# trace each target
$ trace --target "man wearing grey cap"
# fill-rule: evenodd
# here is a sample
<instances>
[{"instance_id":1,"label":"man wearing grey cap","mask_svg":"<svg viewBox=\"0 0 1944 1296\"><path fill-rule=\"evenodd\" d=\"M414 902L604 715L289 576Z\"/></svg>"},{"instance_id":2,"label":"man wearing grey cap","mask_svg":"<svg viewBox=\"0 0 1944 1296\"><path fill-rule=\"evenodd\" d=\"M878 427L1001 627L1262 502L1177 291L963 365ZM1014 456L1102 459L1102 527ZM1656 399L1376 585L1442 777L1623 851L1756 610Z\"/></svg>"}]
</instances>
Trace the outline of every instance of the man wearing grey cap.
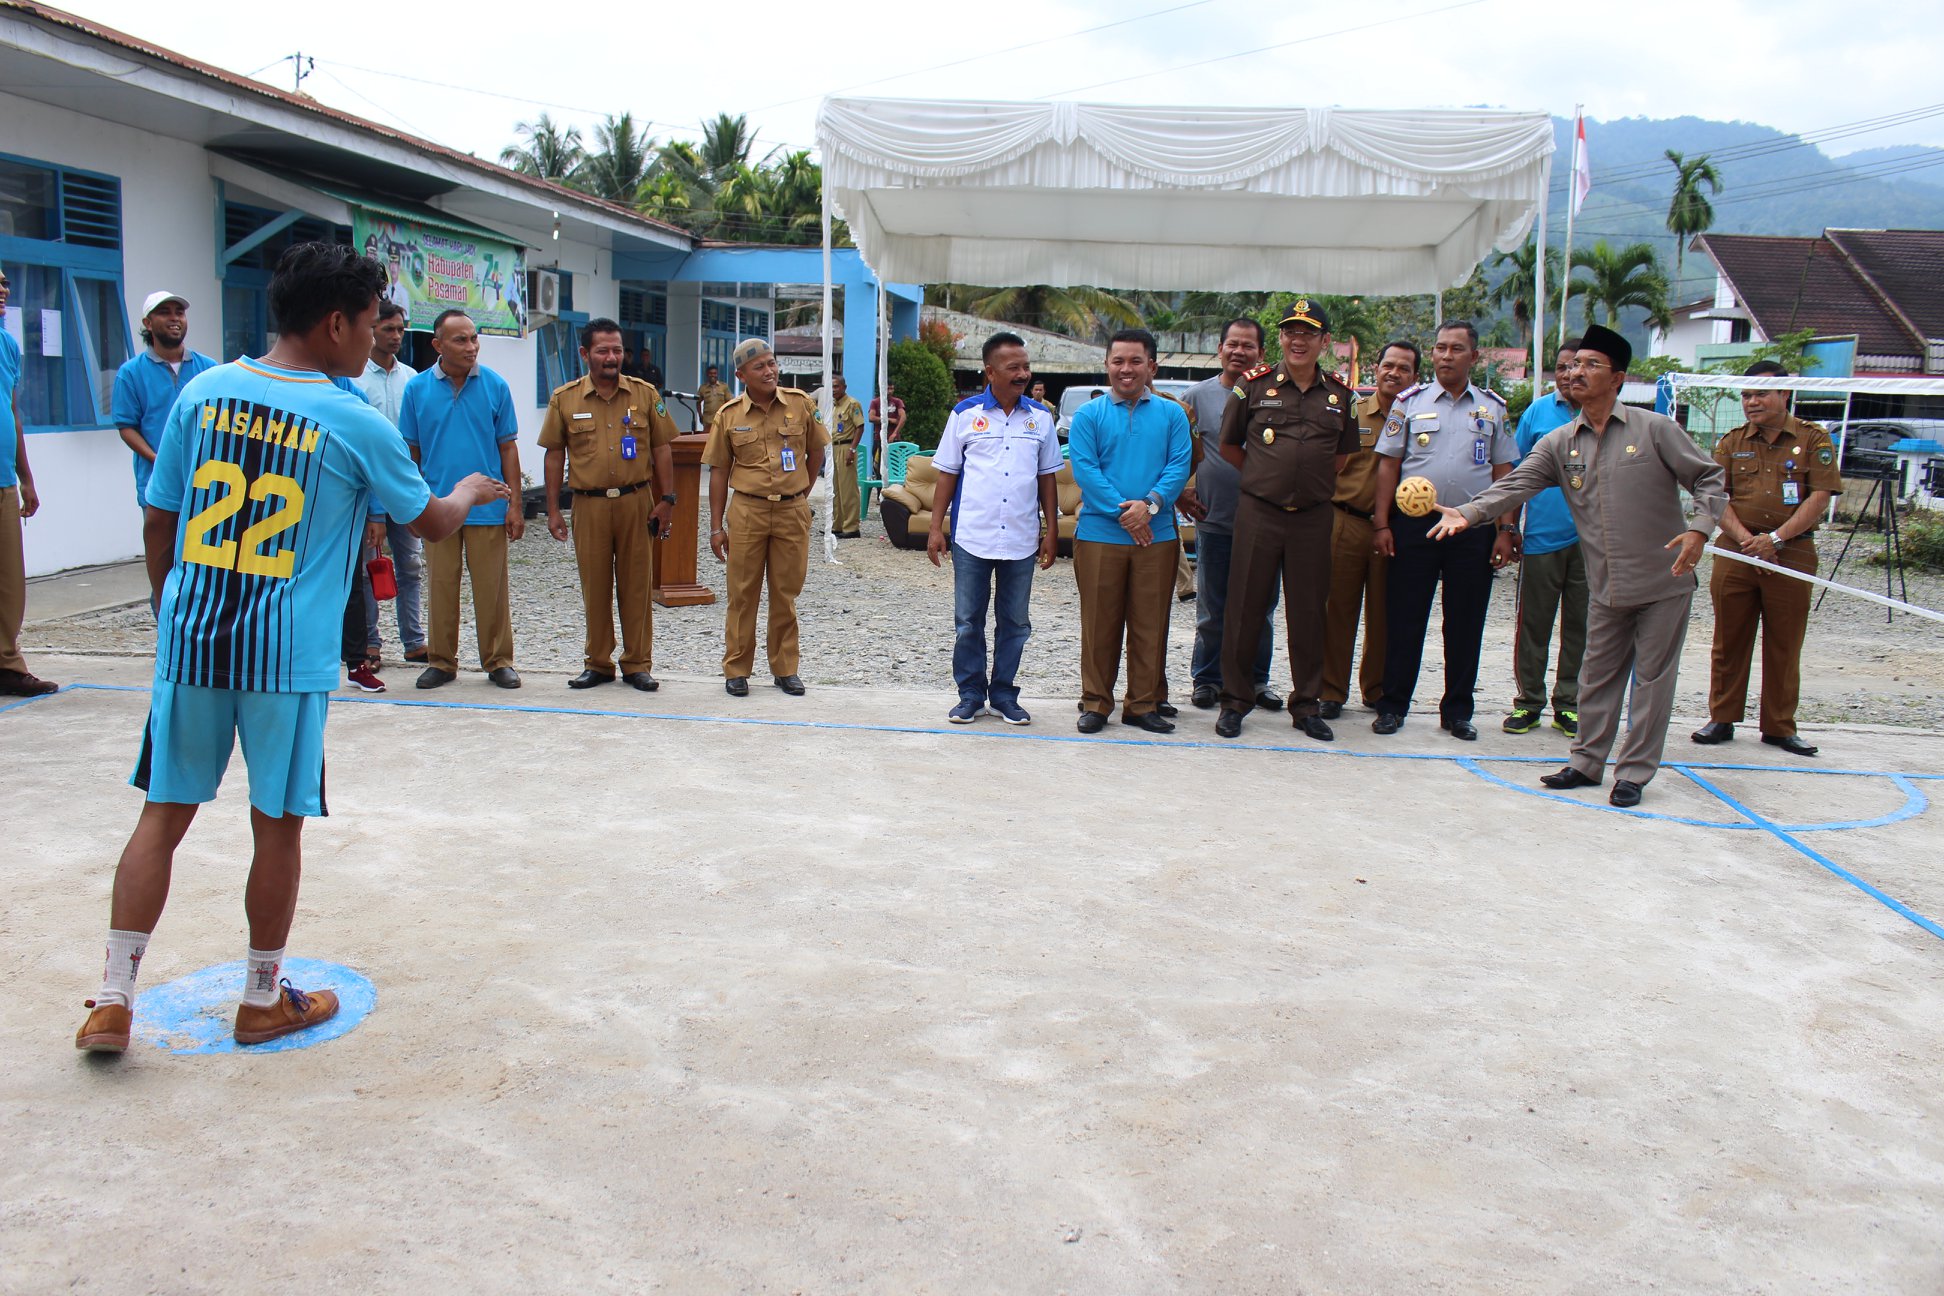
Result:
<instances>
[{"instance_id":1,"label":"man wearing grey cap","mask_svg":"<svg viewBox=\"0 0 1944 1296\"><path fill-rule=\"evenodd\" d=\"M1437 506L1443 516L1429 534L1442 542L1555 486L1562 488L1583 546L1590 595L1585 652L1580 675L1580 726L1567 767L1540 779L1548 788L1567 790L1601 784L1631 680L1628 735L1620 744L1610 804L1623 808L1638 805L1662 758L1683 643L1697 583L1693 574L1708 537L1728 507L1724 472L1672 419L1618 403L1632 349L1618 333L1596 325L1586 332L1565 383L1580 412L1571 422L1545 435L1509 474L1461 507ZM1686 518L1679 494L1684 487L1693 498L1696 516Z\"/></svg>"},{"instance_id":2,"label":"man wearing grey cap","mask_svg":"<svg viewBox=\"0 0 1944 1296\"><path fill-rule=\"evenodd\" d=\"M812 512L806 496L820 473L830 440L817 406L805 392L779 387L779 364L766 340L747 339L736 347L731 360L745 391L718 410L702 458L709 465L710 551L727 565L727 600L723 670L727 694L746 697L754 659L757 606L766 581L769 600L767 659L776 686L794 697L805 692L799 671L799 639L795 603L807 577Z\"/></svg>"},{"instance_id":3,"label":"man wearing grey cap","mask_svg":"<svg viewBox=\"0 0 1944 1296\"><path fill-rule=\"evenodd\" d=\"M177 394L188 381L217 363L213 358L186 348L188 300L179 294L160 289L150 294L144 304L140 332L147 349L120 365L112 395L111 418L132 454L138 509L144 505L144 492L156 458L158 443Z\"/></svg>"}]
</instances>

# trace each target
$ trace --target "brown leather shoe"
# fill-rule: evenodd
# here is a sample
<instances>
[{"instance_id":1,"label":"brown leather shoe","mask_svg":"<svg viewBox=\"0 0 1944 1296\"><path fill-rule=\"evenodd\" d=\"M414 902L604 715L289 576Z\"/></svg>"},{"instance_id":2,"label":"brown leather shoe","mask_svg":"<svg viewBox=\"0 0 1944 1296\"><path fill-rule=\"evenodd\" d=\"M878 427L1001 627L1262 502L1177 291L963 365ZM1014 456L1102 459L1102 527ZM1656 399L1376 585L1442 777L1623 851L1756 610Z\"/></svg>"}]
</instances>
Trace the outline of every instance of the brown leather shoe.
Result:
<instances>
[{"instance_id":1,"label":"brown leather shoe","mask_svg":"<svg viewBox=\"0 0 1944 1296\"><path fill-rule=\"evenodd\" d=\"M129 1044L132 1012L128 1006L117 1004L99 1004L90 998L84 1005L92 1010L76 1036L76 1048L91 1052L118 1053L125 1051Z\"/></svg>"},{"instance_id":2,"label":"brown leather shoe","mask_svg":"<svg viewBox=\"0 0 1944 1296\"><path fill-rule=\"evenodd\" d=\"M0 695L27 697L43 696L57 692L59 686L53 682L41 679L27 672L6 670L0 672Z\"/></svg>"},{"instance_id":3,"label":"brown leather shoe","mask_svg":"<svg viewBox=\"0 0 1944 1296\"><path fill-rule=\"evenodd\" d=\"M322 1023L337 1014L339 1002L335 992L328 990L300 991L285 978L278 1001L268 1006L238 1005L233 1037L240 1044L258 1044Z\"/></svg>"}]
</instances>

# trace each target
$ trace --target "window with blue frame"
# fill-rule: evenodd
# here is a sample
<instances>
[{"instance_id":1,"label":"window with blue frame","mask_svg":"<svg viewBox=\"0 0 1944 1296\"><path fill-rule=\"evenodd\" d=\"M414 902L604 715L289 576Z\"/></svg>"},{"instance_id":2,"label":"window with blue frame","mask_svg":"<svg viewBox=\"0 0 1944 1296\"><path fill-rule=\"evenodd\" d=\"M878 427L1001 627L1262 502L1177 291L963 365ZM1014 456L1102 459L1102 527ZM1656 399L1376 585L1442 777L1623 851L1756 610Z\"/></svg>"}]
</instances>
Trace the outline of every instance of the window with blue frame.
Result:
<instances>
[{"instance_id":1,"label":"window with blue frame","mask_svg":"<svg viewBox=\"0 0 1944 1296\"><path fill-rule=\"evenodd\" d=\"M226 250L223 266L222 343L216 358L226 361L264 355L280 330L269 308L267 291L273 269L287 250L298 242L321 241L349 245L352 237L349 227L306 216L291 220L288 213L225 200L223 207L225 249L249 246L239 254ZM208 350L208 342L198 338L193 326L188 345L197 350ZM251 245L250 239L281 221L281 227Z\"/></svg>"},{"instance_id":2,"label":"window with blue frame","mask_svg":"<svg viewBox=\"0 0 1944 1296\"><path fill-rule=\"evenodd\" d=\"M123 295L121 186L118 178L0 154L0 266L12 283L5 326L23 346L18 392L23 419L30 432L109 427L115 372L131 353L132 342Z\"/></svg>"},{"instance_id":3,"label":"window with blue frame","mask_svg":"<svg viewBox=\"0 0 1944 1296\"><path fill-rule=\"evenodd\" d=\"M625 284L620 287L618 323L622 325L624 341L645 361L651 360L658 368L666 369L667 293Z\"/></svg>"}]
</instances>

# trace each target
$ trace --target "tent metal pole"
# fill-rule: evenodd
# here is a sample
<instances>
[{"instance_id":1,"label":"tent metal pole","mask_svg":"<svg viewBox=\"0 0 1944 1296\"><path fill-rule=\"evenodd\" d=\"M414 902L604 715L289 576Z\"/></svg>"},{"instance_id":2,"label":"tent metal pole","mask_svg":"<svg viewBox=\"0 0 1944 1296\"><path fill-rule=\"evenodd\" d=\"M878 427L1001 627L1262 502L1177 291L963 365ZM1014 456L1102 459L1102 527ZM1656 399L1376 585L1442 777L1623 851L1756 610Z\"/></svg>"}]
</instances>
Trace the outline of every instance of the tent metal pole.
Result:
<instances>
[{"instance_id":1,"label":"tent metal pole","mask_svg":"<svg viewBox=\"0 0 1944 1296\"><path fill-rule=\"evenodd\" d=\"M1836 439L1836 452L1839 474L1843 459L1851 413L1851 405L1854 392L1844 391L1844 408ZM1839 496L1832 494L1827 512L1827 522L1831 525L1835 525L1837 504Z\"/></svg>"},{"instance_id":2,"label":"tent metal pole","mask_svg":"<svg viewBox=\"0 0 1944 1296\"><path fill-rule=\"evenodd\" d=\"M1551 173L1551 156L1543 164L1538 204L1535 255L1535 277L1533 307L1531 390L1533 399L1537 400L1545 371L1543 366L1544 328L1544 309L1547 298L1545 277L1548 230L1548 203Z\"/></svg>"},{"instance_id":3,"label":"tent metal pole","mask_svg":"<svg viewBox=\"0 0 1944 1296\"><path fill-rule=\"evenodd\" d=\"M888 293L882 277L877 276L876 340L879 397L882 420L880 425L884 430L884 448L879 451L881 458L876 476L882 476L884 468L888 466L889 424L891 416L888 373Z\"/></svg>"},{"instance_id":4,"label":"tent metal pole","mask_svg":"<svg viewBox=\"0 0 1944 1296\"><path fill-rule=\"evenodd\" d=\"M1440 288L1434 294L1434 329L1443 327L1443 292Z\"/></svg>"},{"instance_id":5,"label":"tent metal pole","mask_svg":"<svg viewBox=\"0 0 1944 1296\"><path fill-rule=\"evenodd\" d=\"M832 231L830 193L827 180L822 188L821 217L822 252L822 299L821 332L823 380L817 400L825 429L831 428L834 415L834 377ZM837 562L834 529L835 507L835 474L838 470L834 445L828 460L831 486L826 518L825 550L828 561Z\"/></svg>"}]
</instances>

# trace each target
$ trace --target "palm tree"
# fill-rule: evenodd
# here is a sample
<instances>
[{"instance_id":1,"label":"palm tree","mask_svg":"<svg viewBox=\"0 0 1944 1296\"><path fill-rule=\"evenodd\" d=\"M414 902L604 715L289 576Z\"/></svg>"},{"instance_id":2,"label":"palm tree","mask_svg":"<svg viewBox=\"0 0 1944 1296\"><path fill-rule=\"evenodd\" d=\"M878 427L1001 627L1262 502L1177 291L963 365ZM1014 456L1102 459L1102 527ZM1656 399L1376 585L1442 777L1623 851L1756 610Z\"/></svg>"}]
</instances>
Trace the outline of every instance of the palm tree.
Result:
<instances>
[{"instance_id":1,"label":"palm tree","mask_svg":"<svg viewBox=\"0 0 1944 1296\"><path fill-rule=\"evenodd\" d=\"M985 318L1059 330L1080 337L1103 338L1117 327L1139 327L1143 321L1136 303L1105 290L1088 286L1062 288L1040 285L990 289L965 305L966 311Z\"/></svg>"},{"instance_id":2,"label":"palm tree","mask_svg":"<svg viewBox=\"0 0 1944 1296\"><path fill-rule=\"evenodd\" d=\"M1502 309L1509 306L1524 345L1530 346L1534 318L1535 278L1538 244L1534 238L1514 252L1496 254L1492 264L1494 270L1509 267L1508 273L1489 291L1487 300L1493 307ZM1550 299L1552 286L1560 284L1561 256L1557 249L1548 246L1545 252L1545 271Z\"/></svg>"},{"instance_id":3,"label":"palm tree","mask_svg":"<svg viewBox=\"0 0 1944 1296\"><path fill-rule=\"evenodd\" d=\"M692 191L676 173L664 170L657 173L638 188L634 205L637 211L652 218L687 227L693 214Z\"/></svg>"},{"instance_id":4,"label":"palm tree","mask_svg":"<svg viewBox=\"0 0 1944 1296\"><path fill-rule=\"evenodd\" d=\"M738 167L747 165L755 142L755 133L749 129L745 115L720 113L714 120L702 123L703 139L699 155L708 174L718 176L726 175Z\"/></svg>"},{"instance_id":5,"label":"palm tree","mask_svg":"<svg viewBox=\"0 0 1944 1296\"><path fill-rule=\"evenodd\" d=\"M785 243L820 239L822 204L821 166L811 159L808 150L799 150L785 155L775 163L765 168L771 179L770 214L775 226L774 238Z\"/></svg>"},{"instance_id":6,"label":"palm tree","mask_svg":"<svg viewBox=\"0 0 1944 1296\"><path fill-rule=\"evenodd\" d=\"M648 177L655 154L655 140L635 127L631 113L625 111L617 116L610 115L594 128L595 145L571 177L575 186L610 201L632 205L643 182Z\"/></svg>"},{"instance_id":7,"label":"palm tree","mask_svg":"<svg viewBox=\"0 0 1944 1296\"><path fill-rule=\"evenodd\" d=\"M1692 237L1708 230L1714 222L1714 209L1700 187L1705 183L1713 194L1719 194L1723 187L1721 176L1706 154L1689 161L1680 152L1670 149L1664 154L1677 170L1677 177L1666 221L1666 228L1677 236L1676 250L1677 260L1676 284L1682 276L1685 246Z\"/></svg>"},{"instance_id":8,"label":"palm tree","mask_svg":"<svg viewBox=\"0 0 1944 1296\"><path fill-rule=\"evenodd\" d=\"M1588 272L1578 291L1584 302L1586 321L1591 324L1596 307L1603 313L1603 323L1610 328L1617 327L1621 310L1631 307L1644 308L1651 323L1665 329L1672 319L1667 302L1670 285L1650 244L1641 241L1616 251L1603 239L1574 256L1574 272Z\"/></svg>"},{"instance_id":9,"label":"palm tree","mask_svg":"<svg viewBox=\"0 0 1944 1296\"><path fill-rule=\"evenodd\" d=\"M578 127L562 127L543 112L535 121L518 123L515 131L525 139L524 143L503 148L498 159L502 165L529 176L559 182L572 175L586 157Z\"/></svg>"}]
</instances>

